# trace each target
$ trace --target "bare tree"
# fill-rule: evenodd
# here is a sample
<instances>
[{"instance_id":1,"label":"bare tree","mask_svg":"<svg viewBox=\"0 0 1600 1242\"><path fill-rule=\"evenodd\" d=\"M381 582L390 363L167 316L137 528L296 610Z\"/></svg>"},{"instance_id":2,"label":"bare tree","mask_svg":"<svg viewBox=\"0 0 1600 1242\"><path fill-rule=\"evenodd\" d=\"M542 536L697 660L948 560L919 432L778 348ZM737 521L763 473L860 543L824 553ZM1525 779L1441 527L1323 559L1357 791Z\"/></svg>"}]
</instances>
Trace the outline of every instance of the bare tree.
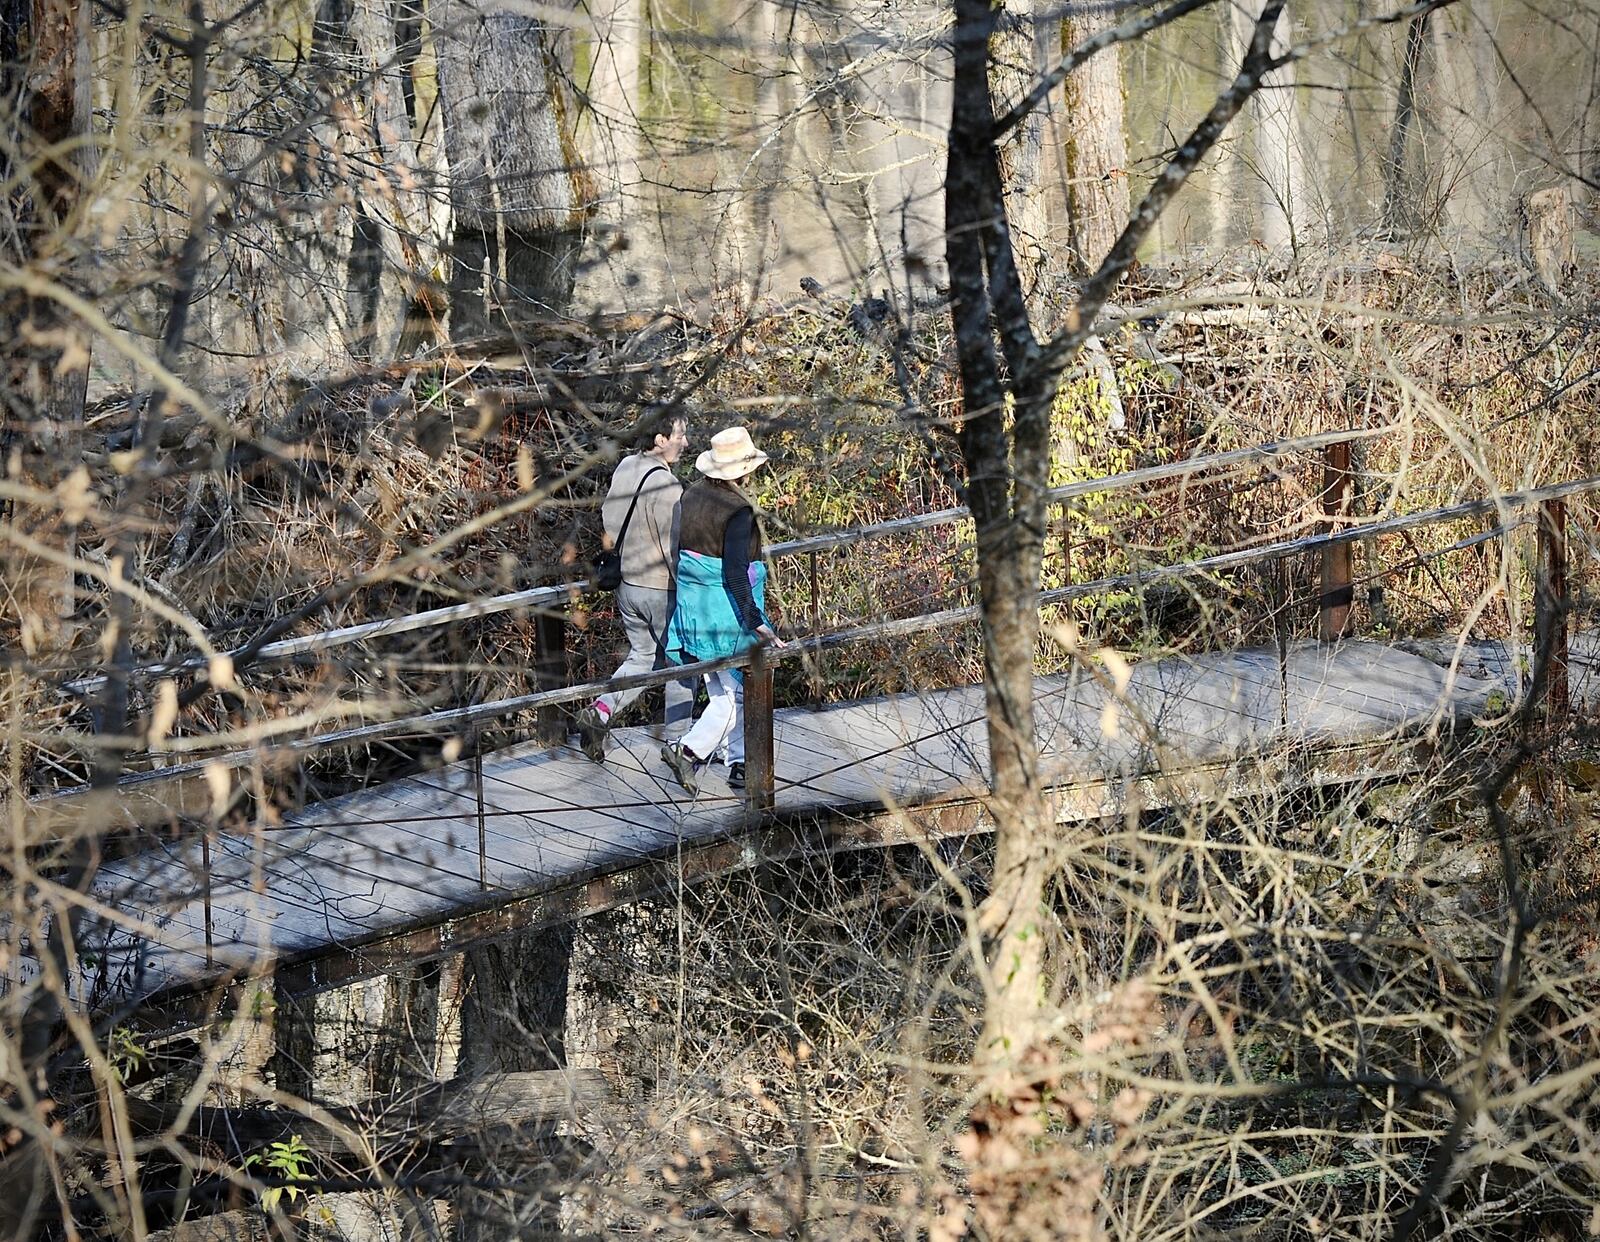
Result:
<instances>
[{"instance_id":1,"label":"bare tree","mask_svg":"<svg viewBox=\"0 0 1600 1242\"><path fill-rule=\"evenodd\" d=\"M1130 189L1120 45L1114 45L1086 61L1065 79L1057 126L1073 272L1092 273L1110 249L1129 214ZM1070 8L1061 23L1060 48L1065 54L1114 24L1110 11L1089 9L1076 16Z\"/></svg>"},{"instance_id":2,"label":"bare tree","mask_svg":"<svg viewBox=\"0 0 1600 1242\"><path fill-rule=\"evenodd\" d=\"M761 4L725 27L624 3L596 19L624 42L577 55L557 9L326 3L288 29L277 11L98 1L92 61L7 24L5 173L0 315L10 327L0 483L0 809L8 829L0 952L0 1233L143 1235L193 1222L380 1236L553 1234L1139 1236L1308 1227L1365 1237L1422 1228L1444 1209L1456 1234L1486 1238L1537 1212L1582 1227L1592 1206L1594 1023L1588 726L1482 696L1473 739L1438 737L1417 780L1195 791L1145 772L1172 803L1163 813L1061 830L1032 719L1041 663L1117 695L1129 668L1039 618L1040 578L1088 561L1119 586L1092 598L1099 635L1148 655L1260 645L1283 658L1316 590L1297 565L1144 590L1123 571L1280 538L1322 522L1315 469L1296 465L1127 491L1055 543L1049 451L1108 383L1126 400L1129 433L1083 444L1082 465L1109 470L1328 425L1395 423L1402 445L1373 451L1371 499L1393 512L1584 471L1598 357L1592 327L1504 255L1483 266L1301 242L1298 270L1226 251L1151 253L1154 227L1234 122L1290 97L1289 77L1391 118L1403 61L1369 55L1329 88L1317 56L1346 40L1423 39L1443 4L1322 13L1292 30L1283 4L1256 0L1220 89L1206 76L1222 13L1206 1L1003 9L959 0L953 32L938 14ZM954 756L937 775L963 800L988 777L987 820L858 803L825 853L787 821L703 842L697 804L590 807L586 766L567 756L563 801L596 811L597 864L561 893L507 902L456 837L473 796L411 820L389 779L461 774L474 749L540 736L527 712L444 738L404 717L542 685L541 619L484 597L575 577L615 445L679 409L695 435L748 420L777 467L754 485L775 538L916 515L917 543L853 539L847 554L777 568L791 623L824 631L961 604L975 564L983 616L778 668L780 697L895 695ZM1530 586L1515 514L1473 530L1396 532L1364 564L1395 596L1391 619L1461 681L1513 685ZM398 814L471 892L442 916L427 891L389 892L370 830ZM1563 151L1564 116L1515 105L1531 53L1492 38L1460 63L1504 53L1498 108L1515 112L1513 180ZM576 316L572 281L607 263L624 279L648 230L667 314ZM140 995L170 939L220 981L177 1035ZM266 643L445 605L466 605L443 634L411 628L269 661ZM1168 135L1139 106L1166 83L1126 49L1163 26L1194 71ZM583 236L591 196L575 143L566 81L624 129L575 136L610 179L605 234ZM27 86L123 66L127 77L64 130ZM1407 144L1434 206L1449 196L1427 63ZM607 600L582 594L570 609L573 676L602 663L615 629ZM744 228L758 287L709 287L722 218ZM483 810L484 850L541 828L542 808ZM950 56L955 68L945 191L926 172ZM952 316L919 228L945 210ZM392 942L361 911L388 900L420 921ZM627 908L529 933L566 902ZM360 719L389 730L352 746L312 736ZM1038 211L1066 211L1071 251L1057 259ZM306 843L351 845L326 873L299 855ZM968 725L981 678L991 772ZM926 468L950 429L967 469ZM1222 168L1217 213L1251 208ZM978 537L944 514L966 491ZM383 969L385 984L301 994ZM1082 283L1069 300L1048 280L1057 262ZM289 950L268 982L253 946ZM1590 510L1573 505L1572 540L1592 539ZM910 296L871 297L898 271ZM614 851L606 817L638 835Z\"/></svg>"},{"instance_id":3,"label":"bare tree","mask_svg":"<svg viewBox=\"0 0 1600 1242\"><path fill-rule=\"evenodd\" d=\"M553 68L550 36L541 20L519 14L481 10L467 0L447 0L431 12L438 58L438 85L448 149L450 197L454 218L454 259L450 284L453 331L460 336L482 331L512 308L559 313L572 295L578 241L594 196L573 136L574 111L561 74Z\"/></svg>"}]
</instances>

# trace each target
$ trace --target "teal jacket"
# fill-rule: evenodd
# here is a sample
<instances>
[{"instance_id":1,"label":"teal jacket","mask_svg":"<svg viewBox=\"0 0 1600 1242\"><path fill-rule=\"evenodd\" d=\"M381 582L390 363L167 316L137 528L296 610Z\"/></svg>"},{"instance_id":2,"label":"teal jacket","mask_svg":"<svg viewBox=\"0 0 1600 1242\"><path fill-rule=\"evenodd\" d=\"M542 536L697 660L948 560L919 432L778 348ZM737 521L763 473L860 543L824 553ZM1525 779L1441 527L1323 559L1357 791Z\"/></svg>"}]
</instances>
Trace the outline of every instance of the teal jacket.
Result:
<instances>
[{"instance_id":1,"label":"teal jacket","mask_svg":"<svg viewBox=\"0 0 1600 1242\"><path fill-rule=\"evenodd\" d=\"M678 556L675 606L664 644L668 657L678 664L728 657L741 653L759 641L756 631L746 625L739 604L725 582L723 558L685 550ZM764 619L767 565L758 559L750 563L748 577L751 600Z\"/></svg>"}]
</instances>

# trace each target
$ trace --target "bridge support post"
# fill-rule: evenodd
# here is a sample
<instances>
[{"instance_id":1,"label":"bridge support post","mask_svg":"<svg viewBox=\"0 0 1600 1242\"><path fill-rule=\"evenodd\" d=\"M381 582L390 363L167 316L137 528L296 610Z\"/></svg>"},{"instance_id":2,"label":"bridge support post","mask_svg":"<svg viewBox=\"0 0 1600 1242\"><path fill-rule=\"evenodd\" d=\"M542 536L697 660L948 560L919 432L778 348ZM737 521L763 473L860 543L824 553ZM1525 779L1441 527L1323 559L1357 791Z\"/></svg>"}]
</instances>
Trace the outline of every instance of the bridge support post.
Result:
<instances>
[{"instance_id":1,"label":"bridge support post","mask_svg":"<svg viewBox=\"0 0 1600 1242\"><path fill-rule=\"evenodd\" d=\"M762 645L751 648L751 661L745 672L744 703L744 727L747 806L755 814L772 810L775 797L773 673Z\"/></svg>"},{"instance_id":2,"label":"bridge support post","mask_svg":"<svg viewBox=\"0 0 1600 1242\"><path fill-rule=\"evenodd\" d=\"M1568 636L1567 543L1565 506L1563 500L1555 499L1540 503L1537 519L1538 539L1538 576L1535 591L1535 663L1545 667L1544 699L1548 711L1553 714L1565 712L1569 705L1568 660Z\"/></svg>"},{"instance_id":3,"label":"bridge support post","mask_svg":"<svg viewBox=\"0 0 1600 1242\"><path fill-rule=\"evenodd\" d=\"M1348 633L1353 595L1352 548L1349 543L1328 544L1322 548L1319 605L1319 638L1325 642L1337 641ZM1325 532L1331 532L1348 524L1353 508L1353 476L1351 470L1351 445L1349 441L1337 441L1326 446L1324 480L1321 502Z\"/></svg>"}]
</instances>

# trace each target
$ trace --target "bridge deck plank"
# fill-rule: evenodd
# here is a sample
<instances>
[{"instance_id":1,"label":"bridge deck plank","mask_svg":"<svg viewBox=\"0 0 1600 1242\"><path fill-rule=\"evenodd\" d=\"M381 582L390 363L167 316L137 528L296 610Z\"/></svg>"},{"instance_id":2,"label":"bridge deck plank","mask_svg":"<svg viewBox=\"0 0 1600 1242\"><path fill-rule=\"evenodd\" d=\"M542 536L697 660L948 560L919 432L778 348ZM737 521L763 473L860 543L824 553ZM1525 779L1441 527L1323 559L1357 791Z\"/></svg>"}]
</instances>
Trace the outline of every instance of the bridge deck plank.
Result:
<instances>
[{"instance_id":1,"label":"bridge deck plank","mask_svg":"<svg viewBox=\"0 0 1600 1242\"><path fill-rule=\"evenodd\" d=\"M605 765L593 765L572 750L521 745L483 757L481 853L478 776L469 760L309 807L264 834L213 833L211 883L213 953L219 963L248 961L261 951L302 956L348 952L369 942L675 854L676 849L738 837L750 824L742 803L713 766L693 799L674 783L646 729L616 730ZM1136 662L1119 696L1107 667L1038 679L1035 705L1043 775L1061 788L1109 782L1110 790L1157 773L1181 774L1294 743L1363 742L1479 711L1515 665L1478 653L1451 676L1441 657L1355 641L1330 649L1305 644L1281 656L1271 648ZM778 811L819 812L874 803L911 804L983 791L987 762L983 690L972 687L779 712L776 723ZM109 932L102 958L123 975L113 990L149 994L215 973L205 954L199 846L185 841L106 865L94 893L142 927ZM1594 645L1574 641L1574 667L1587 669ZM1073 813L1097 813L1091 800Z\"/></svg>"}]
</instances>

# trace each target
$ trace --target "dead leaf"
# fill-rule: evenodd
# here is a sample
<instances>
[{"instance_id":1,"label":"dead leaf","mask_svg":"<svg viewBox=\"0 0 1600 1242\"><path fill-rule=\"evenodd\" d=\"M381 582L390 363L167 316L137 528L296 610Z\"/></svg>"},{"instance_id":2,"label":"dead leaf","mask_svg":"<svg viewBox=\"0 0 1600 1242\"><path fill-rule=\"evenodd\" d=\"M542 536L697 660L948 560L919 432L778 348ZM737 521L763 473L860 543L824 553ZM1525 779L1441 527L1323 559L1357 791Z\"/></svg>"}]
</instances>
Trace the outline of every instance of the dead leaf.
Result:
<instances>
[{"instance_id":1,"label":"dead leaf","mask_svg":"<svg viewBox=\"0 0 1600 1242\"><path fill-rule=\"evenodd\" d=\"M213 819L220 819L225 812L231 795L232 783L228 769L220 763L208 763L204 769L204 775L211 798L211 815Z\"/></svg>"},{"instance_id":2,"label":"dead leaf","mask_svg":"<svg viewBox=\"0 0 1600 1242\"><path fill-rule=\"evenodd\" d=\"M179 704L176 684L171 678L160 680L157 688L148 728L147 745L154 746L166 738L171 732L177 721L179 713Z\"/></svg>"}]
</instances>

